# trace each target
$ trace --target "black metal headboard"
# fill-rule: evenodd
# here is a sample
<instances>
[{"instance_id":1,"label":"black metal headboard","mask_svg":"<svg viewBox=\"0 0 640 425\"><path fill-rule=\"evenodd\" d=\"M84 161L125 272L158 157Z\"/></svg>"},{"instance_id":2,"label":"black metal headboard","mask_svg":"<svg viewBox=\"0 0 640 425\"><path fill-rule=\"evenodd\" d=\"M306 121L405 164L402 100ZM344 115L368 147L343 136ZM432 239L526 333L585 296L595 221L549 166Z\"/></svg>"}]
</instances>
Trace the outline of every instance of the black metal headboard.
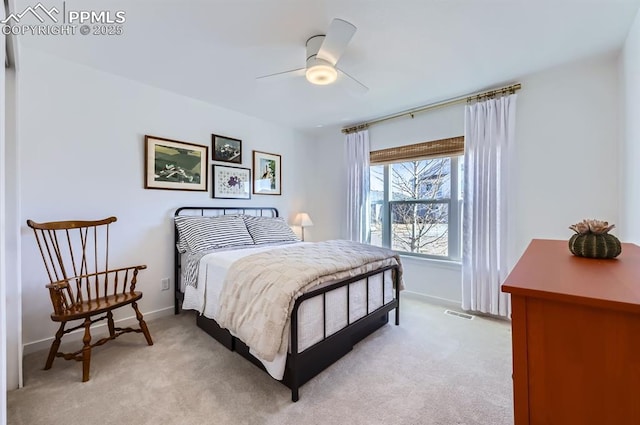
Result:
<instances>
[{"instance_id":1,"label":"black metal headboard","mask_svg":"<svg viewBox=\"0 0 640 425\"><path fill-rule=\"evenodd\" d=\"M278 209L271 207L220 207L200 206L198 207L187 206L178 208L175 212L174 216L213 216L237 214L254 215L258 216L279 217Z\"/></svg>"},{"instance_id":2,"label":"black metal headboard","mask_svg":"<svg viewBox=\"0 0 640 425\"><path fill-rule=\"evenodd\" d=\"M182 216L210 216L233 215L238 214L259 216L272 217L278 217L279 213L277 209L272 207L222 207L200 206L185 206L177 209L174 214L175 217ZM179 314L180 310L180 306L184 296L180 289L180 277L181 269L180 254L177 249L178 237L177 229L174 223L174 278L175 298L174 313Z\"/></svg>"}]
</instances>

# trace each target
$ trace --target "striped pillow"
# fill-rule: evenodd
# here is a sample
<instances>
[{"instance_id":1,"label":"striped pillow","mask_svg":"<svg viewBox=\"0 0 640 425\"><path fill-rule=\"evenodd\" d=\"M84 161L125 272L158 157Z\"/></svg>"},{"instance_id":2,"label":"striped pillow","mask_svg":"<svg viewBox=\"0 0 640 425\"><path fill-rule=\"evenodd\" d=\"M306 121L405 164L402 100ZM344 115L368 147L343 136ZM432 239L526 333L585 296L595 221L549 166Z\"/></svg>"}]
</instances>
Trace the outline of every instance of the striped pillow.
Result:
<instances>
[{"instance_id":1,"label":"striped pillow","mask_svg":"<svg viewBox=\"0 0 640 425\"><path fill-rule=\"evenodd\" d=\"M299 241L299 239L286 223L283 218L277 218L253 216L244 215L243 218L247 228L255 244L261 244L283 242Z\"/></svg>"},{"instance_id":2,"label":"striped pillow","mask_svg":"<svg viewBox=\"0 0 640 425\"><path fill-rule=\"evenodd\" d=\"M220 248L245 245L253 245L254 243L242 218L236 215L223 215L225 216L208 217L180 216L175 218L175 222L178 230L179 238L178 246L189 250L195 252Z\"/></svg>"},{"instance_id":3,"label":"striped pillow","mask_svg":"<svg viewBox=\"0 0 640 425\"><path fill-rule=\"evenodd\" d=\"M176 245L178 252L182 254L187 252L188 248L188 247L185 241L180 238L179 239Z\"/></svg>"}]
</instances>

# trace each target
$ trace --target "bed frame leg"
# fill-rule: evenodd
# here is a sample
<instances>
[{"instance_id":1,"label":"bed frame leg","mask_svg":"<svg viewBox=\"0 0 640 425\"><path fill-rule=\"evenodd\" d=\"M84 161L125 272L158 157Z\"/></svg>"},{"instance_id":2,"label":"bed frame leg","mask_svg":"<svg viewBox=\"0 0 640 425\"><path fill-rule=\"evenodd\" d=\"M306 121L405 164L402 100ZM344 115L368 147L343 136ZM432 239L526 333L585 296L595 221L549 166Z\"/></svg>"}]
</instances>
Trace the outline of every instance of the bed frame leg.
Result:
<instances>
[{"instance_id":1,"label":"bed frame leg","mask_svg":"<svg viewBox=\"0 0 640 425\"><path fill-rule=\"evenodd\" d=\"M299 392L298 388L293 388L291 394L292 392L292 402L297 402L299 399Z\"/></svg>"},{"instance_id":2,"label":"bed frame leg","mask_svg":"<svg viewBox=\"0 0 640 425\"><path fill-rule=\"evenodd\" d=\"M394 279L396 294L395 292L396 299L396 303L397 303L395 311L395 325L399 327L400 321L399 323L400 315L400 282L399 282L397 270L396 270L394 274Z\"/></svg>"}]
</instances>

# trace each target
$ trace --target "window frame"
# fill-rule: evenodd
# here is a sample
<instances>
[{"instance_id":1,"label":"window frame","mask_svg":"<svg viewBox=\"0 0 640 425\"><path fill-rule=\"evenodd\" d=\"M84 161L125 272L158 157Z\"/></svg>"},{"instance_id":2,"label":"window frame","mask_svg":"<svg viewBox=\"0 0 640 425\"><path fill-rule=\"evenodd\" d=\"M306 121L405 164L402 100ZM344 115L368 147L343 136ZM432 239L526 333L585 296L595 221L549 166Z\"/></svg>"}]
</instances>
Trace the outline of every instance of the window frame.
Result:
<instances>
[{"instance_id":1,"label":"window frame","mask_svg":"<svg viewBox=\"0 0 640 425\"><path fill-rule=\"evenodd\" d=\"M446 204L448 209L447 246L448 252L446 256L405 251L393 249L397 254L420 258L456 262L462 262L462 209L464 204L459 185L460 177L460 160L464 155L444 155L437 157L399 160L383 164L371 164L370 168L378 166L383 167L383 199L379 201L370 201L370 208L374 205L381 205L381 238L382 246L391 249L392 235L391 216L392 206L398 204ZM439 159L437 158L450 158L450 179L449 198L432 198L401 200L391 200L391 165L396 164L418 161ZM371 229L367 233L367 243L371 244Z\"/></svg>"}]
</instances>

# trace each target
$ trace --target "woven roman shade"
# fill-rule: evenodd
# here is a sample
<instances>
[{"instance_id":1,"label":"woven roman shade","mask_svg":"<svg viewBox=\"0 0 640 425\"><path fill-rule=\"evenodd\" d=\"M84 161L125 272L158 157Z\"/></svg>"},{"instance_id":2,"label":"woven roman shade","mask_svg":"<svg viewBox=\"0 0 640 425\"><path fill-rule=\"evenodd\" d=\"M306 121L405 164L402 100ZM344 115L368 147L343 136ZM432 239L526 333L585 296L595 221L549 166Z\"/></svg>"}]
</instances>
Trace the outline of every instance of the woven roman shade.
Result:
<instances>
[{"instance_id":1,"label":"woven roman shade","mask_svg":"<svg viewBox=\"0 0 640 425\"><path fill-rule=\"evenodd\" d=\"M419 160L438 157L449 156L456 156L464 154L464 135L458 137L450 138L390 148L370 152L370 164L385 164L413 160Z\"/></svg>"}]
</instances>

